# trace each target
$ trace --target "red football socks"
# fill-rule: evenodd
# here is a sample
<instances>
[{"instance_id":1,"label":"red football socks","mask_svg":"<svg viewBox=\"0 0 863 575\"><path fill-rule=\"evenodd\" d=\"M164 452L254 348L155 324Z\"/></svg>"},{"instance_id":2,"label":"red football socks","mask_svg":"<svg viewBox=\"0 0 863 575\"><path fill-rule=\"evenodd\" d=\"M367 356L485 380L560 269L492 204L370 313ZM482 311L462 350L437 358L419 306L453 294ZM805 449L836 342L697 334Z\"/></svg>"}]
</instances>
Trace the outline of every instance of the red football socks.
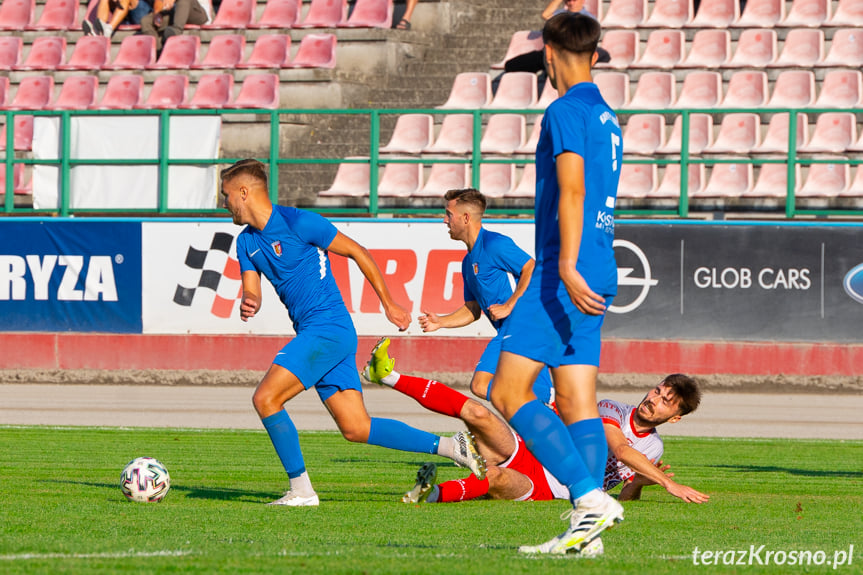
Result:
<instances>
[{"instance_id":1,"label":"red football socks","mask_svg":"<svg viewBox=\"0 0 863 575\"><path fill-rule=\"evenodd\" d=\"M422 406L434 412L453 417L459 418L461 409L469 398L463 394L437 381L401 374L394 388L418 401Z\"/></svg>"}]
</instances>

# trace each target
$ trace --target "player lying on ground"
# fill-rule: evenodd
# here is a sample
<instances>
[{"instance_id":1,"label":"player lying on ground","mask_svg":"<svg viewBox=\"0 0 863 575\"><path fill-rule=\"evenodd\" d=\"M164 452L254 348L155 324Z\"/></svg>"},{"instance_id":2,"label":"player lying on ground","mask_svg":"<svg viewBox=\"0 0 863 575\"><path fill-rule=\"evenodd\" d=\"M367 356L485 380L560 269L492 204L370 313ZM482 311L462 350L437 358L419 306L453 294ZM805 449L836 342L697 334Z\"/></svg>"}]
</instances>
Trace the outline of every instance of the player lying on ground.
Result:
<instances>
[{"instance_id":1,"label":"player lying on ground","mask_svg":"<svg viewBox=\"0 0 863 575\"><path fill-rule=\"evenodd\" d=\"M284 407L285 403L304 390L314 387L347 441L372 444L405 451L435 454L447 457L481 477L485 475L485 464L468 434L442 437L416 429L396 420L370 417L364 406L360 381L356 368L357 335L331 271L328 251L350 258L356 263L379 297L387 318L403 331L411 321L408 312L395 303L376 264L366 249L338 231L328 220L315 213L272 204L269 198L266 167L256 160L242 160L221 172L222 196L235 224L246 225L237 238L237 254L242 274L243 291L240 313L243 322L253 318L261 308L261 273L269 279L290 314L296 335L277 355L253 396L253 403L290 479L290 490L273 504L292 506L312 506L320 504L306 470L296 428Z\"/></svg>"}]
</instances>

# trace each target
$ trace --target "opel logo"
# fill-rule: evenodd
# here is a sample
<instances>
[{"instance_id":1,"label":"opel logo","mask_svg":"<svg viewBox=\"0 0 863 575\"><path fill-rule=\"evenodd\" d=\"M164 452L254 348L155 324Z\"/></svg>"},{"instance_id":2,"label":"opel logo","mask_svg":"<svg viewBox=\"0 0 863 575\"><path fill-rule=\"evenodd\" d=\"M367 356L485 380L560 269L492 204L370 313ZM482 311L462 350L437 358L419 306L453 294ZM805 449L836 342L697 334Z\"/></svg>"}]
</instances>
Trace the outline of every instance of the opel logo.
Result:
<instances>
[{"instance_id":1,"label":"opel logo","mask_svg":"<svg viewBox=\"0 0 863 575\"><path fill-rule=\"evenodd\" d=\"M843 282L843 286L847 294L853 299L859 303L863 303L863 264L859 264L849 271L844 278Z\"/></svg>"},{"instance_id":2,"label":"opel logo","mask_svg":"<svg viewBox=\"0 0 863 575\"><path fill-rule=\"evenodd\" d=\"M610 312L620 314L628 313L638 308L645 300L651 287L658 285L658 280L651 277L651 269L649 261L643 251L635 244L629 241L620 239L615 239L613 243L613 248L623 248L631 251L640 262L643 272L643 277L630 277L635 270L630 267L618 267L618 286L630 286L641 287L640 293L631 303L621 306L613 305L608 308ZM862 280L863 274L860 274Z\"/></svg>"}]
</instances>

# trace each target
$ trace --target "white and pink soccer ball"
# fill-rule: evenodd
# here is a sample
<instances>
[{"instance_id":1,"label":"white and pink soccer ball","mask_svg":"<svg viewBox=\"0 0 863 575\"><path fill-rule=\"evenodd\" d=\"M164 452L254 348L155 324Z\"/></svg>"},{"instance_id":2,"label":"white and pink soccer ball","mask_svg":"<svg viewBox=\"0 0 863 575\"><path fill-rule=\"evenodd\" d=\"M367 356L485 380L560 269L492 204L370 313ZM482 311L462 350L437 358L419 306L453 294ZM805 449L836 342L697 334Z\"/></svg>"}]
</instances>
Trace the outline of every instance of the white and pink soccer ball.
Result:
<instances>
[{"instance_id":1,"label":"white and pink soccer ball","mask_svg":"<svg viewBox=\"0 0 863 575\"><path fill-rule=\"evenodd\" d=\"M128 500L138 502L160 502L170 490L170 477L166 468L161 462L154 458L148 457L138 457L127 464L121 475L120 486L124 495Z\"/></svg>"}]
</instances>

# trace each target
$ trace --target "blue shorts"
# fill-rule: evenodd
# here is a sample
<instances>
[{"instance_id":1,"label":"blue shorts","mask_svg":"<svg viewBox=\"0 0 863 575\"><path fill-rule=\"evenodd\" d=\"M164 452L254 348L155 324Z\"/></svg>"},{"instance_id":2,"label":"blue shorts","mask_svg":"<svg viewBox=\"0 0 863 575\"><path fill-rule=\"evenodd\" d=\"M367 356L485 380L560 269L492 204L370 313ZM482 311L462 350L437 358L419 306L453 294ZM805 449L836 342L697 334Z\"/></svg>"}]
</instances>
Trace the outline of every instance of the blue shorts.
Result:
<instances>
[{"instance_id":1,"label":"blue shorts","mask_svg":"<svg viewBox=\"0 0 863 575\"><path fill-rule=\"evenodd\" d=\"M308 328L300 333L278 352L272 363L287 369L297 377L306 389L315 387L321 401L325 401L338 391L352 389L362 392L361 383L356 365L357 339L356 333L352 326L348 329L335 326L328 326L324 328Z\"/></svg>"},{"instance_id":2,"label":"blue shorts","mask_svg":"<svg viewBox=\"0 0 863 575\"><path fill-rule=\"evenodd\" d=\"M501 333L504 335L502 350L544 363L551 368L563 365L586 365L599 366L601 342L601 329L605 315L592 316L582 313L575 307L562 284L556 292L541 291L539 282L532 283L517 302ZM613 297L605 296L606 307L611 305Z\"/></svg>"},{"instance_id":3,"label":"blue shorts","mask_svg":"<svg viewBox=\"0 0 863 575\"><path fill-rule=\"evenodd\" d=\"M146 0L139 0L139 1L136 7L128 12L122 23L126 25L139 25L144 16L152 12L152 5Z\"/></svg>"},{"instance_id":4,"label":"blue shorts","mask_svg":"<svg viewBox=\"0 0 863 575\"><path fill-rule=\"evenodd\" d=\"M502 347L503 337L502 333L498 333L487 345L479 361L476 366L475 371L481 371L494 375ZM548 369L544 368L540 373L534 383L533 391L537 398L545 403L549 403L551 399L551 391L553 384ZM491 383L488 392L490 394Z\"/></svg>"}]
</instances>

